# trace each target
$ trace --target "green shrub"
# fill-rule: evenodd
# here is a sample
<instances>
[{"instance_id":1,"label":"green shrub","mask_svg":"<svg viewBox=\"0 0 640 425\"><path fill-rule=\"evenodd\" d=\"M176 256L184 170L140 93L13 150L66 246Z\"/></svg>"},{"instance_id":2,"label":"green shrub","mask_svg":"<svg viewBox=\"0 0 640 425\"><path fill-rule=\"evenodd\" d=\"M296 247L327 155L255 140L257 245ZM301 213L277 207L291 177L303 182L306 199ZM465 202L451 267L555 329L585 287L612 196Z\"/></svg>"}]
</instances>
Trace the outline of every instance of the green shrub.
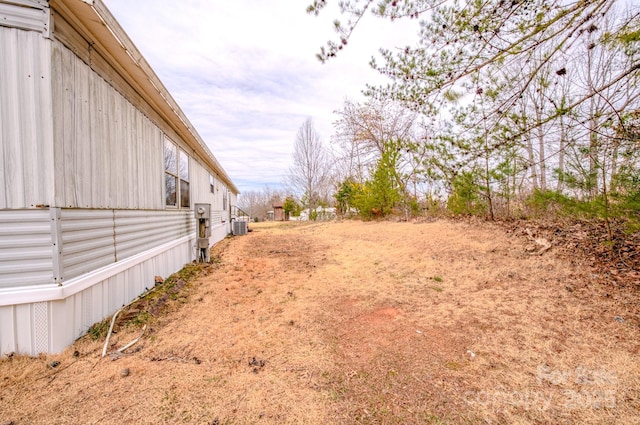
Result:
<instances>
[{"instance_id":1,"label":"green shrub","mask_svg":"<svg viewBox=\"0 0 640 425\"><path fill-rule=\"evenodd\" d=\"M402 195L397 183L396 172L396 165L399 158L399 153L395 150L387 150L377 162L375 171L372 180L366 182L362 191L355 196L355 205L363 219L369 219L382 218L389 215L393 212L393 208L402 200Z\"/></svg>"},{"instance_id":2,"label":"green shrub","mask_svg":"<svg viewBox=\"0 0 640 425\"><path fill-rule=\"evenodd\" d=\"M531 195L524 200L530 217L534 218L553 217L565 216L577 208L576 207L575 203L568 197L559 192L551 190L545 190L535 189Z\"/></svg>"},{"instance_id":3,"label":"green shrub","mask_svg":"<svg viewBox=\"0 0 640 425\"><path fill-rule=\"evenodd\" d=\"M487 204L483 199L481 193L482 188L476 181L476 173L468 171L459 174L453 179L452 184L453 190L447 201L447 209L455 215L485 215L487 212Z\"/></svg>"}]
</instances>

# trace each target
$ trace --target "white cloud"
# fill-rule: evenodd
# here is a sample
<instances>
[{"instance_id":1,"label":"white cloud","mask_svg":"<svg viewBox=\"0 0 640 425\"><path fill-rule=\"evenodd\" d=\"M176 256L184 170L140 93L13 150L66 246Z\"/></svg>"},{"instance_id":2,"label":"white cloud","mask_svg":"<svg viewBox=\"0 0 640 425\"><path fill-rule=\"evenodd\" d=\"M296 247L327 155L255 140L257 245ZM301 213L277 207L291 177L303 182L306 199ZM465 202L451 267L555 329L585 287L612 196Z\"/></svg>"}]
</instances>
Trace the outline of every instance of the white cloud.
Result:
<instances>
[{"instance_id":1,"label":"white cloud","mask_svg":"<svg viewBox=\"0 0 640 425\"><path fill-rule=\"evenodd\" d=\"M322 138L328 142L333 132L334 110L340 109L345 98L362 99L361 92L367 82L381 82L382 78L369 68L368 61L380 46L400 47L414 40L418 22L410 21L396 25L372 18L365 20L342 55L323 65L314 56L333 35L331 21L338 16L335 10L324 10L320 17L306 15L307 0L238 0L226 2L212 2L208 0L103 0L153 68L222 165L241 191L263 188L265 184L279 185L288 169L296 133L306 118L311 116Z\"/></svg>"}]
</instances>

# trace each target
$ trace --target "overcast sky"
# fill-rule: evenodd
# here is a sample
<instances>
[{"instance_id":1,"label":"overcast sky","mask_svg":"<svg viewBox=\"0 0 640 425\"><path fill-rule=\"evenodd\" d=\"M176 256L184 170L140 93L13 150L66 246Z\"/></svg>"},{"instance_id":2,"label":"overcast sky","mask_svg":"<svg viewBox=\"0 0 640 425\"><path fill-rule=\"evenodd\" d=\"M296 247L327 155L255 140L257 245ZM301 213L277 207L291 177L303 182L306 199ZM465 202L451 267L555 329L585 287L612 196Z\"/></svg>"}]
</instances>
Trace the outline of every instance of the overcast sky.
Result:
<instances>
[{"instance_id":1,"label":"overcast sky","mask_svg":"<svg viewBox=\"0 0 640 425\"><path fill-rule=\"evenodd\" d=\"M279 188L289 169L296 133L307 117L311 117L323 141L328 144L333 133L334 111L341 109L345 99L365 100L361 92L366 83L379 83L385 81L367 65L372 55L376 55L380 46L401 48L416 38L417 21L404 21L399 25L370 16L355 35L342 55L323 65L314 56L329 38L335 38L331 22L338 16L335 0L317 17L305 13L309 0L243 0L223 1L201 0L103 0L149 63L241 191L262 189L266 185Z\"/></svg>"}]
</instances>

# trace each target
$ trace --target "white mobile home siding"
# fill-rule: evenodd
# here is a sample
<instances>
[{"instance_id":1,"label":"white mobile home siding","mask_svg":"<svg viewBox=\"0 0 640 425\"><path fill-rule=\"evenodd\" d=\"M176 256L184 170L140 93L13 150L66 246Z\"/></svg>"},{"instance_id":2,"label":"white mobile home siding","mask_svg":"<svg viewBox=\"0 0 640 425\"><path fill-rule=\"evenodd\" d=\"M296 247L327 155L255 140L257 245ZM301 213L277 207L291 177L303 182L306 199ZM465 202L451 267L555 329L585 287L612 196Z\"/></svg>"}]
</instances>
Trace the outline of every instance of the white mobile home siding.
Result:
<instances>
[{"instance_id":1,"label":"white mobile home siding","mask_svg":"<svg viewBox=\"0 0 640 425\"><path fill-rule=\"evenodd\" d=\"M112 210L90 209L62 209L60 216L61 239L59 248L62 253L62 282L135 255L171 241L190 236L195 231L191 211L185 210L162 211L146 210Z\"/></svg>"},{"instance_id":2,"label":"white mobile home siding","mask_svg":"<svg viewBox=\"0 0 640 425\"><path fill-rule=\"evenodd\" d=\"M49 210L0 210L0 289L26 285L41 285L53 283L53 269L54 259L51 238L51 219Z\"/></svg>"},{"instance_id":3,"label":"white mobile home siding","mask_svg":"<svg viewBox=\"0 0 640 425\"><path fill-rule=\"evenodd\" d=\"M21 29L40 32L48 35L50 26L50 18L48 1L44 0L11 0L11 3L4 3L0 4L0 26L4 26Z\"/></svg>"},{"instance_id":4,"label":"white mobile home siding","mask_svg":"<svg viewBox=\"0 0 640 425\"><path fill-rule=\"evenodd\" d=\"M60 0L42 1L0 0L0 203L0 354L17 352L35 355L41 352L59 352L90 327L154 285L154 276L167 276L195 258L195 224L192 208L165 208L163 145L167 137L189 156L190 203L212 203L212 244L222 239L230 232L230 206L235 204L237 190L177 105L100 1ZM222 203L223 186L230 189L226 207ZM211 194L209 176L216 177L216 190Z\"/></svg>"},{"instance_id":5,"label":"white mobile home siding","mask_svg":"<svg viewBox=\"0 0 640 425\"><path fill-rule=\"evenodd\" d=\"M49 205L53 203L53 122L51 106L51 63L50 42L37 32L0 26L0 117L0 209L34 208L39 205Z\"/></svg>"},{"instance_id":6,"label":"white mobile home siding","mask_svg":"<svg viewBox=\"0 0 640 425\"><path fill-rule=\"evenodd\" d=\"M55 204L68 208L160 209L164 208L163 186L159 184L164 177L162 149L163 139L161 130L148 118L71 51L56 40L53 44L53 93L56 193Z\"/></svg>"},{"instance_id":7,"label":"white mobile home siding","mask_svg":"<svg viewBox=\"0 0 640 425\"><path fill-rule=\"evenodd\" d=\"M211 231L211 237L215 240L221 240L231 232L228 210L224 210L222 193L224 184L218 176L200 165L196 161L192 161L191 171L192 169L192 200L196 200L196 202L211 203L211 215L210 219ZM214 175L214 193L211 192L209 175Z\"/></svg>"}]
</instances>

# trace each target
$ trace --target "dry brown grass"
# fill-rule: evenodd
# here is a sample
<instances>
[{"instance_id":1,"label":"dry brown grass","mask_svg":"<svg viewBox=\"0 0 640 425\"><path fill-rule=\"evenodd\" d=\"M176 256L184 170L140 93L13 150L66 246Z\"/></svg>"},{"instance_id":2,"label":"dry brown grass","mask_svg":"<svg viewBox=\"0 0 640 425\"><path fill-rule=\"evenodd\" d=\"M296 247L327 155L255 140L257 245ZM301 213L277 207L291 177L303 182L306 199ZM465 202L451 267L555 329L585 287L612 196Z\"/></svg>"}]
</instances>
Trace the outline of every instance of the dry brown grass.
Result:
<instances>
[{"instance_id":1,"label":"dry brown grass","mask_svg":"<svg viewBox=\"0 0 640 425\"><path fill-rule=\"evenodd\" d=\"M527 254L523 240L489 224L473 225L441 221L433 223L375 223L259 224L249 235L225 240L215 248L218 261L171 301L160 317L153 319L145 338L122 357L100 359L103 340L82 339L62 354L33 359L17 356L0 361L0 424L180 423L199 424L413 424L636 424L640 422L639 328L637 294L610 289L599 274L575 261L559 258L552 249L541 256ZM115 349L139 335L138 327L120 325L111 348ZM124 368L131 370L129 376L120 376Z\"/></svg>"}]
</instances>

